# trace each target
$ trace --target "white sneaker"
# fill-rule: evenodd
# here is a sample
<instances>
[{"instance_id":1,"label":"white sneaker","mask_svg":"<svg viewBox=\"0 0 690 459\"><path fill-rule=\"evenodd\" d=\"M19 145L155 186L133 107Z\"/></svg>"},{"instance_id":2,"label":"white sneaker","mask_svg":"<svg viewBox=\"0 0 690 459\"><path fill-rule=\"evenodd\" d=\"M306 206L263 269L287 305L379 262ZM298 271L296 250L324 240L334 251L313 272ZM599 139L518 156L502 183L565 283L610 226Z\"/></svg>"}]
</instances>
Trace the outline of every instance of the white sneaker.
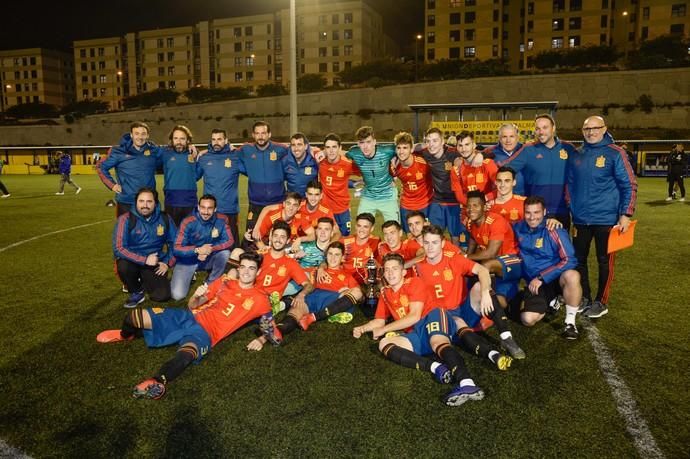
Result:
<instances>
[{"instance_id":1,"label":"white sneaker","mask_svg":"<svg viewBox=\"0 0 690 459\"><path fill-rule=\"evenodd\" d=\"M672 197L668 197L664 200L667 201L672 201Z\"/></svg>"},{"instance_id":2,"label":"white sneaker","mask_svg":"<svg viewBox=\"0 0 690 459\"><path fill-rule=\"evenodd\" d=\"M679 202L685 202L685 198L683 197L679 199Z\"/></svg>"},{"instance_id":3,"label":"white sneaker","mask_svg":"<svg viewBox=\"0 0 690 459\"><path fill-rule=\"evenodd\" d=\"M60 195L60 196L65 194L63 193L65 192L56 192L55 195Z\"/></svg>"},{"instance_id":4,"label":"white sneaker","mask_svg":"<svg viewBox=\"0 0 690 459\"><path fill-rule=\"evenodd\" d=\"M9 193L8 194L4 194L0 197L4 198L8 198L12 195Z\"/></svg>"},{"instance_id":5,"label":"white sneaker","mask_svg":"<svg viewBox=\"0 0 690 459\"><path fill-rule=\"evenodd\" d=\"M82 188L78 187L75 193L75 194L79 194L82 190Z\"/></svg>"}]
</instances>

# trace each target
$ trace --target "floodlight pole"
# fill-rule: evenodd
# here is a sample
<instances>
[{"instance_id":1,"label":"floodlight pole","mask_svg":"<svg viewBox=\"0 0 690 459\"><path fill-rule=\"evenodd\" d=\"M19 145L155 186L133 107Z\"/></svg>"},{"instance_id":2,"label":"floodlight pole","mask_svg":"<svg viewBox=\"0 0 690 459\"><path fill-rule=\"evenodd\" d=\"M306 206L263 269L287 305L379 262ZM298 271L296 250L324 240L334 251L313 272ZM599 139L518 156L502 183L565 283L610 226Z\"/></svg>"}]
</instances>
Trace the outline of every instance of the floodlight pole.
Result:
<instances>
[{"instance_id":1,"label":"floodlight pole","mask_svg":"<svg viewBox=\"0 0 690 459\"><path fill-rule=\"evenodd\" d=\"M295 0L290 0L290 59L291 63L290 68L290 136L298 131L297 91L297 66L296 23L296 13Z\"/></svg>"}]
</instances>

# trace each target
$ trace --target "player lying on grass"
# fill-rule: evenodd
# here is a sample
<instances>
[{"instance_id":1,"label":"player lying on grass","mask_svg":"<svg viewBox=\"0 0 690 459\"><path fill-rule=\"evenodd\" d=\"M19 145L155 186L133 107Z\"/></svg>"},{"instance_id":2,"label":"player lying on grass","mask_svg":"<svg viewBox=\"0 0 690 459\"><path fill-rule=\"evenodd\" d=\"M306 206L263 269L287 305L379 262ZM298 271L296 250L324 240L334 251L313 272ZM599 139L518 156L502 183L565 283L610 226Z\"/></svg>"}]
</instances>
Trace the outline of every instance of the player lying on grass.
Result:
<instances>
[{"instance_id":1,"label":"player lying on grass","mask_svg":"<svg viewBox=\"0 0 690 459\"><path fill-rule=\"evenodd\" d=\"M404 260L400 254L390 253L383 257L383 274L386 284L381 290L374 320L353 329L353 336L358 339L363 333L371 332L374 339L382 338L378 348L386 358L403 366L432 372L438 382L447 383L454 381L458 385L442 398L448 406L458 406L469 400L481 400L485 395L472 379L462 357L456 349L451 346L451 339L457 332L456 323L446 310L434 306L434 302L423 280L417 277L405 278ZM506 369L510 364L512 358L498 355L497 362L499 368ZM434 355L444 363L440 363L429 355ZM392 332L406 332L400 336Z\"/></svg>"},{"instance_id":2,"label":"player lying on grass","mask_svg":"<svg viewBox=\"0 0 690 459\"><path fill-rule=\"evenodd\" d=\"M305 330L316 321L339 316L344 323L352 321L352 315L349 311L362 300L363 294L357 282L343 267L344 247L340 241L331 242L326 251L326 267L325 271L328 275L324 281L316 281L314 290L305 297L305 304L293 302L288 314L276 325L283 336L293 331L299 327ZM260 336L247 345L247 350L260 350L266 341L265 336Z\"/></svg>"},{"instance_id":3,"label":"player lying on grass","mask_svg":"<svg viewBox=\"0 0 690 459\"><path fill-rule=\"evenodd\" d=\"M225 275L208 285L204 284L198 287L188 303L189 309L162 308L136 309L131 311L126 315L121 329L101 332L97 337L97 342L106 343L131 340L137 337L143 337L147 345L152 348L168 346L176 344L179 346L175 357L165 363L153 377L145 379L134 387L133 394L135 398L160 399L165 393L167 384L177 377L193 362L199 362L218 342L249 322L259 318L260 326L271 342L279 344L281 340L280 334L274 326L270 305L266 294L255 285L258 271L262 263L262 257L255 253L244 253L240 255L238 279L231 279Z\"/></svg>"}]
</instances>

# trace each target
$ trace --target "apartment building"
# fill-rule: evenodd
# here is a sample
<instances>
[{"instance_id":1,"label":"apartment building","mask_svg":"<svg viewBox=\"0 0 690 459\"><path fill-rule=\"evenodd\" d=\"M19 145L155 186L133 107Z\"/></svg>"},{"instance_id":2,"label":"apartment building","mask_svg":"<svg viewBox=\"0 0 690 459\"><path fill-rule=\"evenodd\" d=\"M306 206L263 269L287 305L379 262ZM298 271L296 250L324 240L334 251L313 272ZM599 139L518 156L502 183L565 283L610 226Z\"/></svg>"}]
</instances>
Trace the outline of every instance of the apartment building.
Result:
<instances>
[{"instance_id":1,"label":"apartment building","mask_svg":"<svg viewBox=\"0 0 690 459\"><path fill-rule=\"evenodd\" d=\"M126 78L128 74L127 69L127 46L124 37L111 37L106 38L87 40L81 40L73 42L76 93L78 101L89 99L102 101L108 103L111 110L122 109L122 98L129 95Z\"/></svg>"},{"instance_id":2,"label":"apartment building","mask_svg":"<svg viewBox=\"0 0 690 459\"><path fill-rule=\"evenodd\" d=\"M73 57L68 53L42 48L29 48L16 50L0 51L0 112L10 107L18 104L38 102L50 104L60 107L73 102L75 97Z\"/></svg>"}]
</instances>

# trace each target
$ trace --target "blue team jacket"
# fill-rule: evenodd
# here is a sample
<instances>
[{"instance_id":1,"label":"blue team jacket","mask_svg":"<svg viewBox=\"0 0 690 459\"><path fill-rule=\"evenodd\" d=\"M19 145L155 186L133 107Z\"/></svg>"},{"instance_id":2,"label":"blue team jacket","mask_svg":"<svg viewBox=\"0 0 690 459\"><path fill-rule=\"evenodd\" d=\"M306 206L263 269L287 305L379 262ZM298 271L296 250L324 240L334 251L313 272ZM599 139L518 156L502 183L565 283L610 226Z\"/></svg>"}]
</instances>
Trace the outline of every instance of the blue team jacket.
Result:
<instances>
[{"instance_id":1,"label":"blue team jacket","mask_svg":"<svg viewBox=\"0 0 690 459\"><path fill-rule=\"evenodd\" d=\"M217 211L224 214L235 215L239 213L238 189L239 177L240 174L246 174L244 166L238 155L237 151L232 151L229 144L225 146L221 151L215 152L210 144L208 146L208 153L199 158L196 165L196 176L197 180L203 177L204 183L204 194L209 194L214 196L217 201Z\"/></svg>"},{"instance_id":2,"label":"blue team jacket","mask_svg":"<svg viewBox=\"0 0 690 459\"><path fill-rule=\"evenodd\" d=\"M71 172L71 159L70 155L64 154L64 155L60 157L59 162L58 169L60 174L70 174Z\"/></svg>"},{"instance_id":3,"label":"blue team jacket","mask_svg":"<svg viewBox=\"0 0 690 459\"><path fill-rule=\"evenodd\" d=\"M238 149L238 155L244 165L248 179L248 193L249 203L253 205L262 206L279 203L284 200L285 192L285 177L282 160L288 153L286 145L269 142L264 150L259 150L254 143L247 143Z\"/></svg>"},{"instance_id":4,"label":"blue team jacket","mask_svg":"<svg viewBox=\"0 0 690 459\"><path fill-rule=\"evenodd\" d=\"M561 274L570 269L575 269L577 265L574 248L565 229L561 228L550 231L546 228L546 219L535 229L531 229L525 221L521 221L512 226L514 231L522 259L523 276L528 282L541 275L544 282L548 283L559 278Z\"/></svg>"},{"instance_id":5,"label":"blue team jacket","mask_svg":"<svg viewBox=\"0 0 690 459\"><path fill-rule=\"evenodd\" d=\"M630 215L634 213L636 203L637 185L635 174L624 150L614 144L611 135L607 132L602 140L595 144L584 143L567 161L567 189L570 200L570 206L574 223L585 225L615 225L621 215Z\"/></svg>"},{"instance_id":6,"label":"blue team jacket","mask_svg":"<svg viewBox=\"0 0 690 459\"><path fill-rule=\"evenodd\" d=\"M118 218L113 232L112 241L113 250L115 257L128 260L140 265L144 265L147 256L153 253L157 253L160 261L165 263L169 266L173 266L175 262L172 252L176 233L176 228L174 223L168 215L160 211L159 204L156 204L153 214L147 219L143 218L137 211L135 207ZM129 223L130 213L136 217L136 222L130 231ZM163 247L167 245L167 250L163 252ZM168 219L167 226L164 219Z\"/></svg>"},{"instance_id":7,"label":"blue team jacket","mask_svg":"<svg viewBox=\"0 0 690 459\"><path fill-rule=\"evenodd\" d=\"M166 206L181 207L193 207L197 205L196 164L195 159L191 156L189 150L179 153L170 147L166 147L159 150L160 160L163 166L164 174L164 186L165 202Z\"/></svg>"},{"instance_id":8,"label":"blue team jacket","mask_svg":"<svg viewBox=\"0 0 690 459\"><path fill-rule=\"evenodd\" d=\"M283 167L288 191L296 192L305 197L307 184L318 177L318 162L314 159L311 146L307 144L307 149L304 157L301 163L298 163L293 153L290 149L283 159Z\"/></svg>"},{"instance_id":9,"label":"blue team jacket","mask_svg":"<svg viewBox=\"0 0 690 459\"><path fill-rule=\"evenodd\" d=\"M111 149L108 155L97 164L97 172L102 182L111 190L117 182L122 187L122 192L116 195L115 200L124 204L134 204L135 197L138 190L143 187L156 189L155 174L159 162L158 155L158 149L153 143L147 143L140 149L134 148L129 132L122 137L120 146ZM114 167L117 175L117 181L112 176L109 171Z\"/></svg>"},{"instance_id":10,"label":"blue team jacket","mask_svg":"<svg viewBox=\"0 0 690 459\"><path fill-rule=\"evenodd\" d=\"M233 245L233 240L226 217L215 214L207 221L203 220L195 207L193 214L183 219L181 223L175 239L173 254L175 255L177 263L189 265L198 263L197 254L194 253L194 249L205 244L212 244L214 252L228 249Z\"/></svg>"},{"instance_id":11,"label":"blue team jacket","mask_svg":"<svg viewBox=\"0 0 690 459\"><path fill-rule=\"evenodd\" d=\"M493 160L497 165L501 165L507 161L512 156L507 153L500 143L497 143L496 145L486 148L483 153L486 152L485 156L489 157L493 154ZM524 178L522 172L516 172L515 178L517 183L513 189L513 193L519 195L524 195L525 191ZM523 144L519 142L513 152L513 155L522 148Z\"/></svg>"},{"instance_id":12,"label":"blue team jacket","mask_svg":"<svg viewBox=\"0 0 690 459\"><path fill-rule=\"evenodd\" d=\"M568 215L568 210L565 197L566 165L568 157L574 154L576 150L572 144L557 139L555 144L551 149L538 142L532 142L525 144L522 148L501 164L512 167L515 171L521 171L524 178L526 196L542 196L545 200L547 207L547 212L550 217L556 215Z\"/></svg>"}]
</instances>

